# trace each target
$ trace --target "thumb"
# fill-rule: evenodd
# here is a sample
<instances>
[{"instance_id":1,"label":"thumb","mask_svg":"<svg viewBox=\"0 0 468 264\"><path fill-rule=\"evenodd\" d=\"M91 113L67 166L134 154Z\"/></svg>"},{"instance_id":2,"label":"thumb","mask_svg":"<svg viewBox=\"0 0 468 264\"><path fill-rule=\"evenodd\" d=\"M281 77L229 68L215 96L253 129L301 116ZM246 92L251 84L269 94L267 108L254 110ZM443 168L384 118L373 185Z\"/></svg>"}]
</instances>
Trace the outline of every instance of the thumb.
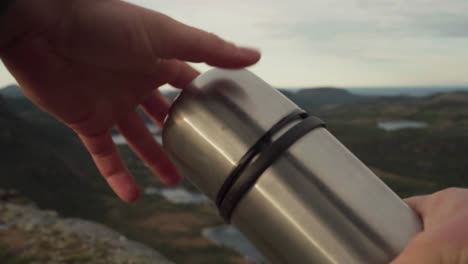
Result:
<instances>
[{"instance_id":1,"label":"thumb","mask_svg":"<svg viewBox=\"0 0 468 264\"><path fill-rule=\"evenodd\" d=\"M415 196L404 199L405 202L416 212L422 217L423 217L426 215L427 211L427 201L429 197L429 195L422 195L418 196Z\"/></svg>"}]
</instances>

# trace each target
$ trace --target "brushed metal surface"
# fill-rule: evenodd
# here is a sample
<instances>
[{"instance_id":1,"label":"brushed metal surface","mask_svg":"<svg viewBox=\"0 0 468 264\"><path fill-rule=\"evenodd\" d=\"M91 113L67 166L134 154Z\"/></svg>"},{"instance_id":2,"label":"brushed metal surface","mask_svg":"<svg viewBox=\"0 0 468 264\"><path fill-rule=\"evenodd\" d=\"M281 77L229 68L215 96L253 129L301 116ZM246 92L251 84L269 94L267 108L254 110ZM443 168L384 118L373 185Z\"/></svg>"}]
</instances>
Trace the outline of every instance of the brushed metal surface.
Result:
<instances>
[{"instance_id":1,"label":"brushed metal surface","mask_svg":"<svg viewBox=\"0 0 468 264\"><path fill-rule=\"evenodd\" d=\"M265 171L251 191L243 198L234 212L232 220L249 238L272 263L387 263L397 255L414 235L421 230L420 221L413 211L377 177L325 129L316 129L297 142L284 156Z\"/></svg>"},{"instance_id":2,"label":"brushed metal surface","mask_svg":"<svg viewBox=\"0 0 468 264\"><path fill-rule=\"evenodd\" d=\"M361 162L325 129L321 128L312 131L297 142L278 160L264 172L250 192L241 200L234 212L232 221L257 247L274 264L292 263L387 263L402 250L407 243L421 228L419 220L412 210ZM171 108L163 129L163 142L165 150L184 175L213 200L224 180L251 145L279 120L298 107L250 72L244 70L232 71L216 69L202 75L180 94Z\"/></svg>"},{"instance_id":3,"label":"brushed metal surface","mask_svg":"<svg viewBox=\"0 0 468 264\"><path fill-rule=\"evenodd\" d=\"M248 149L269 129L283 117L298 108L295 104L250 72L243 70L226 70L214 69L200 76L179 95L172 106L165 122L162 134L163 144L165 149L173 159L183 174L187 170L188 177L214 201L217 192L229 173Z\"/></svg>"}]
</instances>

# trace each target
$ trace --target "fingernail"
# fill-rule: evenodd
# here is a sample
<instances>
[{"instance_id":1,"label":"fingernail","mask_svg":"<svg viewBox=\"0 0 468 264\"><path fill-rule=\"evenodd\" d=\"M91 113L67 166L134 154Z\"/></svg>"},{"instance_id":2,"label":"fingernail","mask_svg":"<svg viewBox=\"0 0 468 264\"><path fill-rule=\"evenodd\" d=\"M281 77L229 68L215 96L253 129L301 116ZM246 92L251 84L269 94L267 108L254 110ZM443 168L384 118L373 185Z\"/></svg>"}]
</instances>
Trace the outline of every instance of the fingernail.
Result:
<instances>
[{"instance_id":1,"label":"fingernail","mask_svg":"<svg viewBox=\"0 0 468 264\"><path fill-rule=\"evenodd\" d=\"M114 191L120 199L128 203L132 203L136 201L140 198L141 194L140 188L136 184L132 177L126 173L121 173L106 179L110 186Z\"/></svg>"},{"instance_id":2,"label":"fingernail","mask_svg":"<svg viewBox=\"0 0 468 264\"><path fill-rule=\"evenodd\" d=\"M259 60L261 56L261 52L257 49L248 47L239 47L238 51L240 56L247 59L252 60Z\"/></svg>"}]
</instances>

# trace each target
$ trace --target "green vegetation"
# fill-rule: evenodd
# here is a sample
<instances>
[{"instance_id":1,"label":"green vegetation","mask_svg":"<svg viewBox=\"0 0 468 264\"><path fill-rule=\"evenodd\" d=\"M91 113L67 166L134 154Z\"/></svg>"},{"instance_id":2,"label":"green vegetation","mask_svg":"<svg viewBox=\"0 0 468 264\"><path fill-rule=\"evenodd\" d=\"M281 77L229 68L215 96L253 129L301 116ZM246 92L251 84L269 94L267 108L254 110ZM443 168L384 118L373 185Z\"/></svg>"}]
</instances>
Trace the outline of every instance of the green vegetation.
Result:
<instances>
[{"instance_id":1,"label":"green vegetation","mask_svg":"<svg viewBox=\"0 0 468 264\"><path fill-rule=\"evenodd\" d=\"M0 263L5 264L27 264L32 262L32 259L25 257L17 256L11 253L8 248L4 245L0 244Z\"/></svg>"},{"instance_id":2,"label":"green vegetation","mask_svg":"<svg viewBox=\"0 0 468 264\"><path fill-rule=\"evenodd\" d=\"M368 165L409 178L431 181L435 183L441 188L452 186L468 186L468 179L465 175L468 170L468 163L464 162L467 153L463 150L468 149L468 130L464 128L441 130L432 128L426 129L408 129L399 131L389 132L365 125L349 124L330 122L329 128L345 145Z\"/></svg>"},{"instance_id":3,"label":"green vegetation","mask_svg":"<svg viewBox=\"0 0 468 264\"><path fill-rule=\"evenodd\" d=\"M381 101L355 105L340 106L333 110L326 112L322 110L317 111L320 116L321 113L328 122L328 127L345 145L368 165L389 172L397 174L406 178L434 182L436 190L451 186L468 187L468 178L466 174L468 170L467 155L465 151L468 147L468 118L461 118L464 113L468 113L468 104L458 105L454 108L446 102L443 104L437 103L430 107L431 103L435 98L431 97L425 101L421 99L404 103L385 103ZM387 131L377 128L377 122L381 120L420 120L428 122L429 127L425 129L404 129L396 131ZM397 192L406 196L423 192L433 191L433 189L415 188L412 192L410 187L400 183L391 182L390 186L394 187ZM435 119L428 119L427 116L439 116ZM468 103L468 93L465 97ZM418 110L410 110L414 108Z\"/></svg>"},{"instance_id":4,"label":"green vegetation","mask_svg":"<svg viewBox=\"0 0 468 264\"><path fill-rule=\"evenodd\" d=\"M201 229L223 223L212 205L175 205L158 196L145 196L133 206L122 203L111 193L74 133L45 114L23 98L2 100L0 96L0 165L1 169L0 188L11 188L18 189L41 207L57 210L64 216L79 217L101 222L121 232L130 238L152 246L170 259L180 263L246 263L246 261L231 250L216 246L201 236ZM305 91L300 94L286 93L292 100L296 100L303 108L327 121L329 130L402 197L433 192L449 186L468 186L468 167L466 150L468 146L468 94L442 94L424 98L393 97L389 98L360 97L341 90L322 89L317 91ZM125 145L119 148L127 164L141 186L163 186ZM430 126L426 129L406 129L390 132L377 128L376 123L383 120L397 120L401 119L427 121ZM0 263L28 263L14 261L0 246ZM188 189L195 191L195 187L186 180L181 184Z\"/></svg>"},{"instance_id":5,"label":"green vegetation","mask_svg":"<svg viewBox=\"0 0 468 264\"><path fill-rule=\"evenodd\" d=\"M0 145L2 150L0 154L1 173L8 176L0 177L0 188L10 188L17 189L37 203L41 208L58 210L63 216L85 218L103 223L119 231L131 239L145 243L178 263L246 263L244 259L230 249L218 247L201 236L201 229L223 223L212 205L175 205L158 196L144 196L137 203L130 205L123 203L111 192L93 164L86 150L82 147L74 133L36 108L24 98L8 99L8 105L0 100ZM160 182L127 147L123 145L120 149L127 164L141 186L163 186ZM185 180L182 185L191 190L196 188ZM84 256L69 256L75 258Z\"/></svg>"},{"instance_id":6,"label":"green vegetation","mask_svg":"<svg viewBox=\"0 0 468 264\"><path fill-rule=\"evenodd\" d=\"M43 116L43 118L29 119L14 113L0 97L0 144L1 148L0 155L0 165L1 169L0 186L4 188L11 188L19 190L41 206L41 207L55 209L68 216L85 217L91 217L104 209L100 204L94 202L103 193L109 193L86 151L81 145L75 135L65 127L38 110L31 114L27 111L27 116ZM51 121L43 123L42 119Z\"/></svg>"},{"instance_id":7,"label":"green vegetation","mask_svg":"<svg viewBox=\"0 0 468 264\"><path fill-rule=\"evenodd\" d=\"M176 205L158 196L144 196L135 204L123 207L121 203L113 199L108 200L113 209L108 211L106 223L133 238L153 247L177 263L246 263L230 249L217 247L201 236L202 228L223 224L223 223L213 205ZM139 160L127 146L121 146L120 150L127 164L141 186L165 187L157 179ZM190 190L197 190L190 182L185 179L180 185Z\"/></svg>"}]
</instances>

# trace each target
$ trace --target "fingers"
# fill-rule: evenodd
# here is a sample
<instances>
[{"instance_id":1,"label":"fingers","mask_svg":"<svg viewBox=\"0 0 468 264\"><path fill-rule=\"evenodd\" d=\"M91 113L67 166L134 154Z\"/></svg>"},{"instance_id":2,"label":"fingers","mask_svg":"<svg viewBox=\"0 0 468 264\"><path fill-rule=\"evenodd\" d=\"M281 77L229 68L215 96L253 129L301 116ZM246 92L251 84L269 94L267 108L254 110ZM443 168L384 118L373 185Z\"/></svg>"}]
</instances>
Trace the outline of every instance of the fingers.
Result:
<instances>
[{"instance_id":1,"label":"fingers","mask_svg":"<svg viewBox=\"0 0 468 264\"><path fill-rule=\"evenodd\" d=\"M426 210L426 206L427 199L430 197L427 195L422 195L420 196L416 196L405 199L404 200L409 206L419 214L422 216L425 214Z\"/></svg>"},{"instance_id":2,"label":"fingers","mask_svg":"<svg viewBox=\"0 0 468 264\"><path fill-rule=\"evenodd\" d=\"M159 62L157 76L158 74L158 79L154 86L158 87L165 84L169 84L177 88L183 88L188 85L191 81L197 77L200 73L192 67L186 63L179 60L173 59L163 60Z\"/></svg>"},{"instance_id":3,"label":"fingers","mask_svg":"<svg viewBox=\"0 0 468 264\"><path fill-rule=\"evenodd\" d=\"M162 127L164 122L164 120L169 110L170 104L168 100L158 91L160 90L155 90L150 98L145 101L142 105L143 110L148 117L156 124L160 127Z\"/></svg>"},{"instance_id":4,"label":"fingers","mask_svg":"<svg viewBox=\"0 0 468 264\"><path fill-rule=\"evenodd\" d=\"M174 185L180 182L181 178L176 169L161 147L156 141L146 126L146 125L138 113L134 112L118 124L117 127L120 132L126 139L129 145L136 154L142 159L152 172L159 176L164 183L168 185Z\"/></svg>"},{"instance_id":5,"label":"fingers","mask_svg":"<svg viewBox=\"0 0 468 264\"><path fill-rule=\"evenodd\" d=\"M199 72L186 63L176 60L169 60L165 63L170 69L166 68L165 73L161 76L165 76L163 82L159 84L168 83L177 88L183 88L189 84L194 79L199 75ZM168 112L170 105L169 101L161 94L159 90L154 90L152 95L144 102L142 104L143 109L147 115L151 118L154 123L161 127L163 126L164 119Z\"/></svg>"},{"instance_id":6,"label":"fingers","mask_svg":"<svg viewBox=\"0 0 468 264\"><path fill-rule=\"evenodd\" d=\"M154 45L153 50L157 51L160 57L170 59L175 58L186 61L197 62L205 62L209 65L228 68L237 68L249 66L257 62L260 58L260 53L254 49L239 47L232 43L228 42L213 34L185 25L159 13L147 10L143 14L142 18L145 24L146 32L150 42Z\"/></svg>"},{"instance_id":7,"label":"fingers","mask_svg":"<svg viewBox=\"0 0 468 264\"><path fill-rule=\"evenodd\" d=\"M198 77L200 73L192 67L186 63L184 62L179 61L178 63L179 65L178 74L171 80L168 83L174 87L179 88L183 88L193 81L196 77Z\"/></svg>"},{"instance_id":8,"label":"fingers","mask_svg":"<svg viewBox=\"0 0 468 264\"><path fill-rule=\"evenodd\" d=\"M429 196L427 195L422 195L420 196L416 196L404 199L404 200L419 216L422 222L423 226L425 225L425 219L427 215L427 200Z\"/></svg>"},{"instance_id":9,"label":"fingers","mask_svg":"<svg viewBox=\"0 0 468 264\"><path fill-rule=\"evenodd\" d=\"M135 181L124 164L108 130L105 132L96 136L92 136L78 135L90 153L99 171L104 177L113 191L123 200L127 202L132 202L137 200L140 195L140 191Z\"/></svg>"}]
</instances>

